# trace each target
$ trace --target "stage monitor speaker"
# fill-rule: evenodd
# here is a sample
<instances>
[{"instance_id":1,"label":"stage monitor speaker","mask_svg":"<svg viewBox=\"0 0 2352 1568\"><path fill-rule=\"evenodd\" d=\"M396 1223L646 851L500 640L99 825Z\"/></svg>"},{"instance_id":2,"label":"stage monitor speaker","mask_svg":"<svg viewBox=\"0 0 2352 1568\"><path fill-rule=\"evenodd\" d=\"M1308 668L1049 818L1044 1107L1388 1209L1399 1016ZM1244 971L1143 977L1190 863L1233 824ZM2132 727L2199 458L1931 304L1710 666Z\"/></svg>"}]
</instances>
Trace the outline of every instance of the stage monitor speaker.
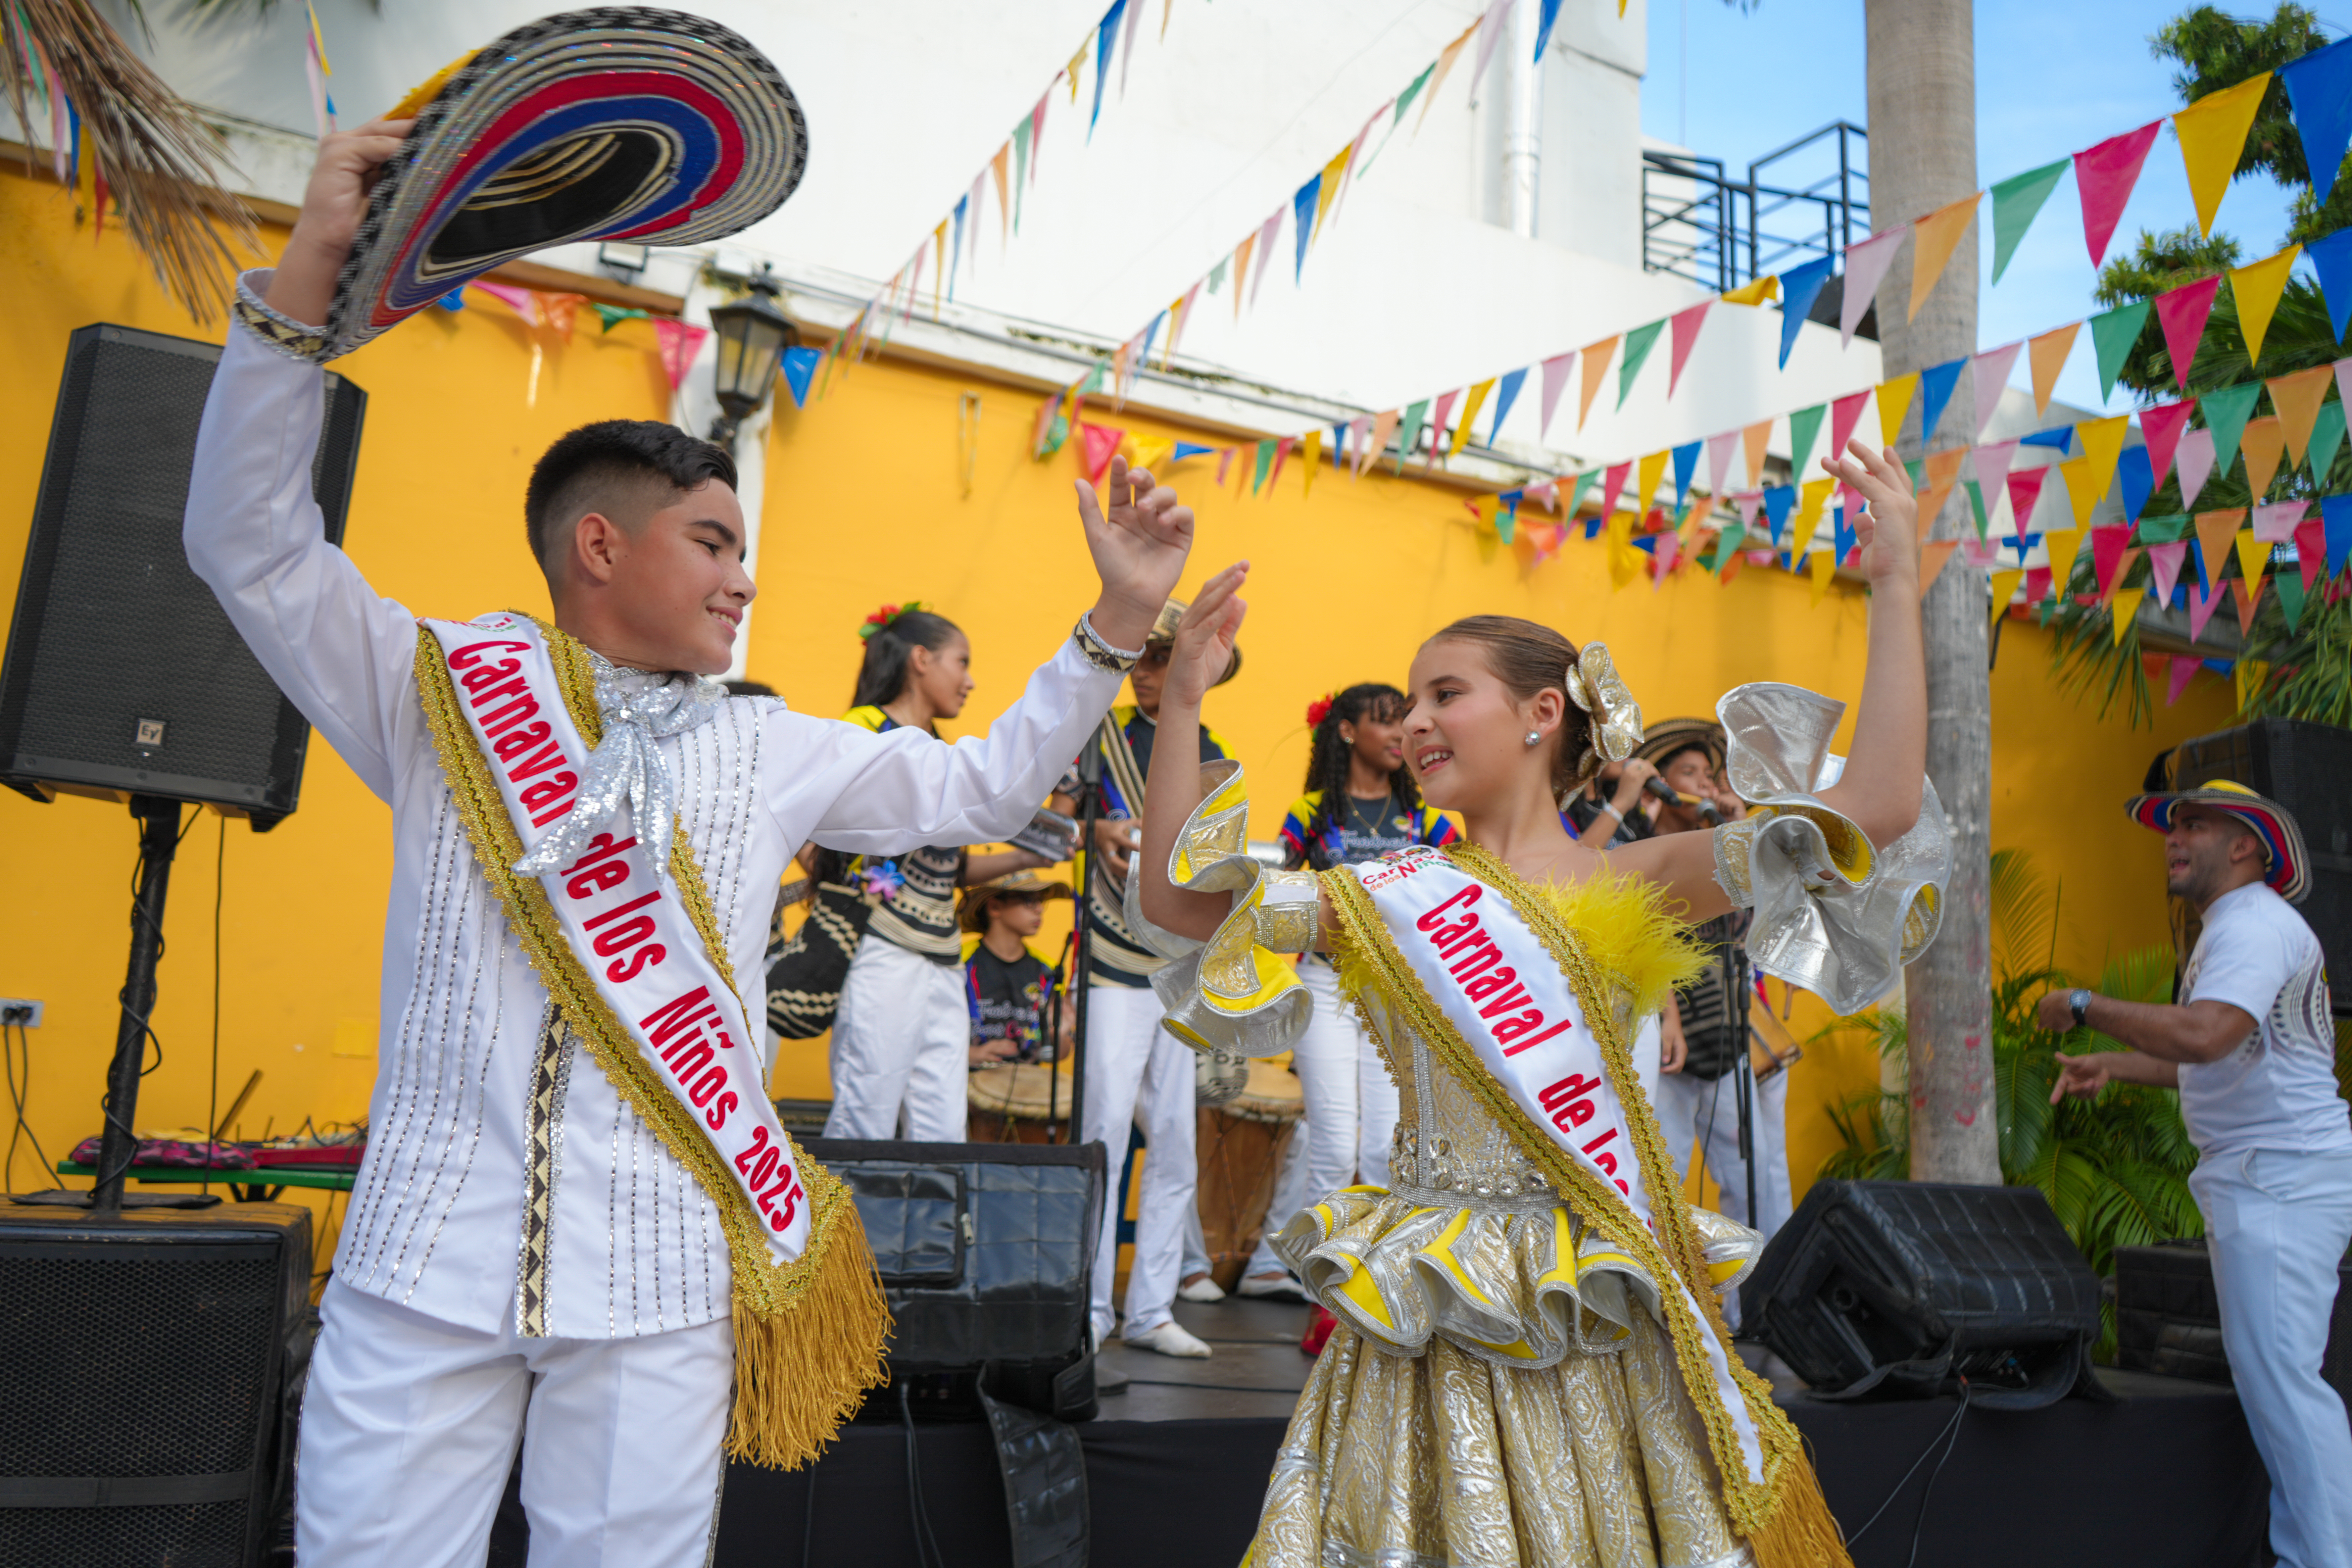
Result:
<instances>
[{"instance_id":1,"label":"stage monitor speaker","mask_svg":"<svg viewBox=\"0 0 2352 1568\"><path fill-rule=\"evenodd\" d=\"M1096 1405L1088 1320L1091 1270L1103 1206L1107 1163L1100 1144L947 1143L814 1139L803 1142L808 1153L850 1186L896 1321L888 1352L893 1374L940 1373L974 1373L986 1393L1002 1401L1066 1421L1090 1419Z\"/></svg>"},{"instance_id":2,"label":"stage monitor speaker","mask_svg":"<svg viewBox=\"0 0 2352 1568\"><path fill-rule=\"evenodd\" d=\"M1957 1391L1960 1377L1969 1379L1972 1403L1997 1408L2032 1408L2075 1391L2104 1394L2090 1370L2089 1351L2101 1331L2100 1283L2037 1188L1824 1180L1815 1184L1790 1220L1773 1237L1742 1291L1742 1334L1763 1342L1807 1382L1818 1397L1851 1398L1872 1393L1923 1397Z\"/></svg>"},{"instance_id":3,"label":"stage monitor speaker","mask_svg":"<svg viewBox=\"0 0 2352 1568\"><path fill-rule=\"evenodd\" d=\"M100 323L71 333L0 681L0 781L43 801L65 792L121 800L137 793L215 805L265 831L296 809L310 728L236 633L210 589L191 572L182 544L183 520L199 422L220 350L213 344ZM326 375L326 416L310 474L330 542L341 543L355 468L366 395L341 375Z\"/></svg>"},{"instance_id":4,"label":"stage monitor speaker","mask_svg":"<svg viewBox=\"0 0 2352 1568\"><path fill-rule=\"evenodd\" d=\"M2310 890L2297 910L2321 942L2327 971L2333 976L2352 975L2352 729L2304 721L2267 719L2185 742L2171 753L2166 787L2183 790L2220 779L2241 784L2275 800L2297 819L2312 864ZM2183 900L2171 900L2178 960L2184 965L2202 926ZM2352 1015L2352 984L2333 987L2333 1008L2338 1016Z\"/></svg>"},{"instance_id":5,"label":"stage monitor speaker","mask_svg":"<svg viewBox=\"0 0 2352 1568\"><path fill-rule=\"evenodd\" d=\"M269 1524L290 1501L286 1487L295 1420L285 1389L290 1360L305 1355L311 1251L310 1211L289 1205L253 1204L199 1210L141 1210L105 1220L62 1208L0 1208L0 1335L11 1371L0 1413L0 1568L248 1568L262 1562Z\"/></svg>"},{"instance_id":6,"label":"stage monitor speaker","mask_svg":"<svg viewBox=\"0 0 2352 1568\"><path fill-rule=\"evenodd\" d=\"M2197 1381L2234 1384L2221 1333L2221 1313L2207 1241L2202 1237L2171 1241L2150 1247L2118 1247L2116 1252L2116 1363L2119 1367ZM2322 1374L2352 1413L2352 1254L2338 1265L2338 1285L2321 1365Z\"/></svg>"}]
</instances>

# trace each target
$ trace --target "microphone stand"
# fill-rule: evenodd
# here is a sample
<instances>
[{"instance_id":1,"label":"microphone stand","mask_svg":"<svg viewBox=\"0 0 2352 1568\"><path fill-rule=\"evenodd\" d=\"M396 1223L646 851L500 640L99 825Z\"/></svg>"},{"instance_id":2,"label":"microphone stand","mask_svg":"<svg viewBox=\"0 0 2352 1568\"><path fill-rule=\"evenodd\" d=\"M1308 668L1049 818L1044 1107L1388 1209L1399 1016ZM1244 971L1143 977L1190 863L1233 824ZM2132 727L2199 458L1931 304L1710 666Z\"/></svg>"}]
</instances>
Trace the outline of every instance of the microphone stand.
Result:
<instances>
[{"instance_id":1,"label":"microphone stand","mask_svg":"<svg viewBox=\"0 0 2352 1568\"><path fill-rule=\"evenodd\" d=\"M1743 938L1727 941L1723 950L1726 978L1729 990L1727 999L1734 1023L1735 1059L1735 1097L1738 1118L1738 1144L1743 1164L1746 1188L1746 1224L1759 1231L1753 1112L1754 1081L1749 1032L1752 994Z\"/></svg>"},{"instance_id":2,"label":"microphone stand","mask_svg":"<svg viewBox=\"0 0 2352 1568\"><path fill-rule=\"evenodd\" d=\"M1074 946L1073 973L1070 986L1075 1009L1074 1025L1071 1120L1066 1142L1079 1143L1082 1133L1091 965L1091 907L1099 856L1094 836L1099 817L1103 761L1099 731L1089 734L1079 763L1080 873L1073 934Z\"/></svg>"}]
</instances>

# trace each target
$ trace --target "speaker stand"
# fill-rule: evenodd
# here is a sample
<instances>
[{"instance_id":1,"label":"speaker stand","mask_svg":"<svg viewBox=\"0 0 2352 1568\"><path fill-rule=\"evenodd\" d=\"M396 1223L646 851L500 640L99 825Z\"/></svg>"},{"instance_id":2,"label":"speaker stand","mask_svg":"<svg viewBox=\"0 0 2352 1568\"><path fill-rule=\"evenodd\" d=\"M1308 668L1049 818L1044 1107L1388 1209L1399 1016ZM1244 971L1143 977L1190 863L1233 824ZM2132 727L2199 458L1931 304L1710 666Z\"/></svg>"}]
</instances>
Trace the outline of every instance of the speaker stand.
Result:
<instances>
[{"instance_id":1,"label":"speaker stand","mask_svg":"<svg viewBox=\"0 0 2352 1568\"><path fill-rule=\"evenodd\" d=\"M169 879L180 832L181 802L158 796L134 794L129 808L141 826L141 853L131 915L131 938L116 1041L101 1106L103 1119L97 1182L89 1194L58 1191L16 1196L16 1203L86 1208L101 1216L114 1216L126 1208L203 1208L220 1203L217 1194L124 1192L125 1181L138 1149L134 1118L150 1020L157 997L156 972L163 947L162 930Z\"/></svg>"}]
</instances>

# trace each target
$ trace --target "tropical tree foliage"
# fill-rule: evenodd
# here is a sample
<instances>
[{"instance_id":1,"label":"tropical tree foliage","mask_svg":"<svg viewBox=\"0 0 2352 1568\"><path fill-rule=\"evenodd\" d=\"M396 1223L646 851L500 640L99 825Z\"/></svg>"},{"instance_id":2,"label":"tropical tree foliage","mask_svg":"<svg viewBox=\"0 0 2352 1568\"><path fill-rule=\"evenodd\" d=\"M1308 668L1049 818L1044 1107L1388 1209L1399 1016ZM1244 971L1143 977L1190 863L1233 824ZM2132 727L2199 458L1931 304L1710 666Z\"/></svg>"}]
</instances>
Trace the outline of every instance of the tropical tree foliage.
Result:
<instances>
[{"instance_id":1,"label":"tropical tree foliage","mask_svg":"<svg viewBox=\"0 0 2352 1568\"><path fill-rule=\"evenodd\" d=\"M1990 899L1996 977L1992 983L1995 1101L2003 1181L2041 1190L2094 1269L2111 1275L2116 1248L2202 1234L2202 1219L2186 1182L2196 1159L2174 1091L2132 1085L2112 1085L2093 1101L2048 1102L2057 1074L2056 1054L2125 1049L2120 1043L2089 1029L2053 1033L2040 1028L2034 1008L2044 991L2075 983L2050 963L2059 900L2022 850L1995 851ZM1876 1091L1853 1096L1829 1112L1842 1142L1818 1172L1823 1178L1898 1180L1908 1175L1907 1108L1902 1093ZM2168 945L2129 952L2107 963L2094 984L2104 994L2154 1003L2171 999L2174 955ZM1906 1042L1901 1012L1875 1012L1832 1026L1823 1035L1866 1030L1884 1055L1899 1060Z\"/></svg>"},{"instance_id":2,"label":"tropical tree foliage","mask_svg":"<svg viewBox=\"0 0 2352 1568\"><path fill-rule=\"evenodd\" d=\"M2320 289L2306 279L2291 278L2263 339L2258 361L2250 361L2232 289L2220 289L2183 387L2153 311L2116 377L2149 405L2329 363L2344 355ZM2265 590L2250 626L2242 627L2238 656L2263 672L2244 690L2243 717L2279 716L2352 725L2352 593L2343 582L2317 583L2292 629L2275 590ZM2284 3L2268 22L2239 20L2204 5L2182 13L2151 39L2156 55L2180 63L2174 81L2185 103L2280 65L2327 42L2311 11ZM2099 602L2092 552L2079 552L2071 582L2044 613L2062 683L2080 699L2097 697L2102 716L2119 704L2135 724L2153 721L2154 701L2137 624L2116 639L2110 613ZM2161 234L2141 233L2132 252L2111 258L2100 274L2096 300L2109 310L2239 266L2242 247L2225 233L2204 238L2186 228ZM2352 440L2345 441L2322 477L2284 464L2263 496L2252 495L2242 464L2210 477L2195 501L2201 512L2352 491ZM2283 184L2304 184L2309 174L2281 85L2274 81L2264 99L2237 174L2264 174ZM2325 209L2315 205L2304 189L2290 240L2307 241L2352 221L2352 180L2341 180ZM2146 504L2143 516L2186 512L2176 468ZM2121 586L2147 586L2153 572L2145 556L2135 558ZM2302 573L2286 545L2273 549L2272 572ZM2223 578L2241 574L2234 555L2218 565ZM2275 413L2265 392L2255 412Z\"/></svg>"}]
</instances>

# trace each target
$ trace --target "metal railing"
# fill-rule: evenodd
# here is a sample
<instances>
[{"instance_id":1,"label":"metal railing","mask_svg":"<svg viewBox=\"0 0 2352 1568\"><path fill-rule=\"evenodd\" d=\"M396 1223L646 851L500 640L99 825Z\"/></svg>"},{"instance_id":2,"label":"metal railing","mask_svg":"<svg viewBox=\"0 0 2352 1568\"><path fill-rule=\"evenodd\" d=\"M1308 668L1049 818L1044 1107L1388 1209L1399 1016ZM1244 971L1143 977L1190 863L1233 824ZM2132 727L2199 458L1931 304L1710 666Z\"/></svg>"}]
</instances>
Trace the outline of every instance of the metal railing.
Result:
<instances>
[{"instance_id":1,"label":"metal railing","mask_svg":"<svg viewBox=\"0 0 2352 1568\"><path fill-rule=\"evenodd\" d=\"M1839 120L1748 163L1744 180L1729 176L1723 160L1652 151L1643 153L1643 265L1646 270L1666 272L1718 291L1737 288L1759 277L1838 252L1870 232L1865 130ZM1768 184L1762 176L1776 165L1823 170L1806 184Z\"/></svg>"}]
</instances>

